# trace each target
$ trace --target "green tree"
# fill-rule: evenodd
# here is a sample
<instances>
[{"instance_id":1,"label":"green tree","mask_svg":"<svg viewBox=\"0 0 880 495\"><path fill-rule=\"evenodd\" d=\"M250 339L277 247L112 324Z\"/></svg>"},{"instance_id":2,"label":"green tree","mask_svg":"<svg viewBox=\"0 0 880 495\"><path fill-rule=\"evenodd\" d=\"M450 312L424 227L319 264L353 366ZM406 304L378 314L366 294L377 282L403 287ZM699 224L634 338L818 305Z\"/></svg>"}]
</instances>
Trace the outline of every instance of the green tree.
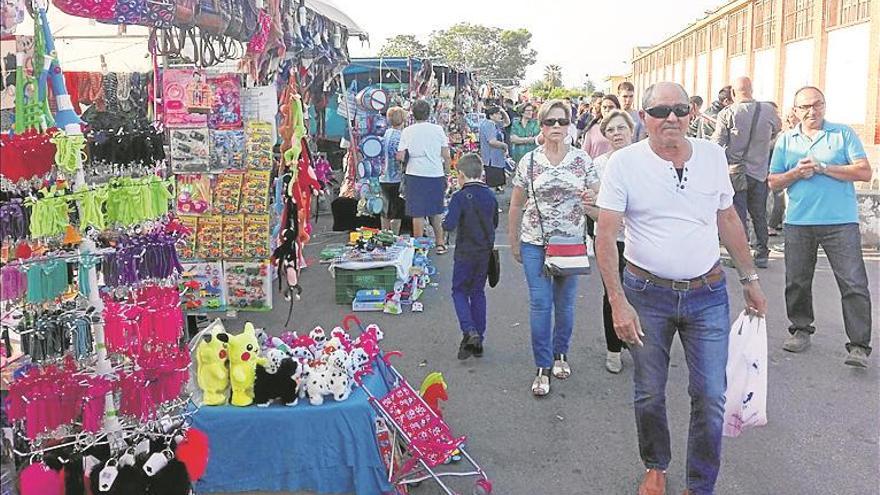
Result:
<instances>
[{"instance_id":1,"label":"green tree","mask_svg":"<svg viewBox=\"0 0 880 495\"><path fill-rule=\"evenodd\" d=\"M524 78L526 68L535 62L537 53L529 47L532 34L526 29L506 30L463 22L444 30L433 31L427 44L429 56L441 63L445 63L457 68L478 72L482 78L492 80L502 80L511 84L518 84Z\"/></svg>"},{"instance_id":2,"label":"green tree","mask_svg":"<svg viewBox=\"0 0 880 495\"><path fill-rule=\"evenodd\" d=\"M388 39L380 49L378 55L384 57L404 57L425 58L429 57L427 46L416 38L414 35L397 35Z\"/></svg>"}]
</instances>

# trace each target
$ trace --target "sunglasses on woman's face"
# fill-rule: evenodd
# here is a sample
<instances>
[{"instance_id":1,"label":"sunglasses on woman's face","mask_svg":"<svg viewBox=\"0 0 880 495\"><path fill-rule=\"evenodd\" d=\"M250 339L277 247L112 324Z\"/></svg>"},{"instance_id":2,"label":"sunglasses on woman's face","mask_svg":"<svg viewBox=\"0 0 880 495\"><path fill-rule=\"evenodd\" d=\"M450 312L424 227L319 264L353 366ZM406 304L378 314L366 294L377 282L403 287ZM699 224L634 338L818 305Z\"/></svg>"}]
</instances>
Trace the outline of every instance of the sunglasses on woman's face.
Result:
<instances>
[{"instance_id":1,"label":"sunglasses on woman's face","mask_svg":"<svg viewBox=\"0 0 880 495\"><path fill-rule=\"evenodd\" d=\"M646 109L645 112L652 117L660 119L667 119L671 112L680 118L686 117L690 113L691 109L690 104L679 104L674 106L664 105L659 105Z\"/></svg>"},{"instance_id":2,"label":"sunglasses on woman's face","mask_svg":"<svg viewBox=\"0 0 880 495\"><path fill-rule=\"evenodd\" d=\"M552 127L558 124L561 126L566 126L570 125L570 119L566 118L547 118L542 121L542 126Z\"/></svg>"}]
</instances>

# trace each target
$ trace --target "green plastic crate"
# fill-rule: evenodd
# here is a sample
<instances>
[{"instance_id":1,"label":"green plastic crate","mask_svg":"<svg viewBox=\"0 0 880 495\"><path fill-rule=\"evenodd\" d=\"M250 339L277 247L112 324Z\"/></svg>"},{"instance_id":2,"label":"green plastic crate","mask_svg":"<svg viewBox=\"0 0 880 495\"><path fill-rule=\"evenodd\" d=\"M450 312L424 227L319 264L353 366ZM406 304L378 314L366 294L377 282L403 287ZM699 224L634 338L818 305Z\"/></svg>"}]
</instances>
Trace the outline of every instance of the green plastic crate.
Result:
<instances>
[{"instance_id":1,"label":"green plastic crate","mask_svg":"<svg viewBox=\"0 0 880 495\"><path fill-rule=\"evenodd\" d=\"M397 271L395 267L383 267L373 269L361 270L335 269L336 297L336 303L350 305L355 297L357 291L363 289L382 289L388 291L393 291L397 277Z\"/></svg>"}]
</instances>

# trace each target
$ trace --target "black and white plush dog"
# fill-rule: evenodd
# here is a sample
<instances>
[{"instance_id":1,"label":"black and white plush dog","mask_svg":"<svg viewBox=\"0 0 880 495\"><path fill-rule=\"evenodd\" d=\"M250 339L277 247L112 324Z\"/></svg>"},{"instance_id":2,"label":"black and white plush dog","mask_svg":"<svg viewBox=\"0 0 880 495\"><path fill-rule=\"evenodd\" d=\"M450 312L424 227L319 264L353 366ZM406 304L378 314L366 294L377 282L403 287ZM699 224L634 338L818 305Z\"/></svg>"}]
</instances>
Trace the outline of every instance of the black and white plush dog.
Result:
<instances>
[{"instance_id":1,"label":"black and white plush dog","mask_svg":"<svg viewBox=\"0 0 880 495\"><path fill-rule=\"evenodd\" d=\"M262 363L258 363L256 367L256 378L254 386L255 404L260 407L266 407L275 399L279 399L286 406L295 406L298 398L296 377L298 369L297 361L289 357L288 354L278 349L269 349Z\"/></svg>"}]
</instances>

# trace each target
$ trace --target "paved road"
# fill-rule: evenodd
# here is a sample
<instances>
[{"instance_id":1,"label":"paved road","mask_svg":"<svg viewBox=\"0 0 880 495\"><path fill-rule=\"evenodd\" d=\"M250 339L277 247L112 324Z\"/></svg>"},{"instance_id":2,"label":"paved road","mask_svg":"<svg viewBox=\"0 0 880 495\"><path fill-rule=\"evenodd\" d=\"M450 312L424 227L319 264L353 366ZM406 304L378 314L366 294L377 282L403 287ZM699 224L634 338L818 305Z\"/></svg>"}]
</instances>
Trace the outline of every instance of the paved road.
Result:
<instances>
[{"instance_id":1,"label":"paved road","mask_svg":"<svg viewBox=\"0 0 880 495\"><path fill-rule=\"evenodd\" d=\"M497 494L634 494L643 469L638 456L632 404L632 359L624 355L625 372L616 376L604 371L604 342L601 313L601 284L597 274L581 279L575 329L570 357L574 375L566 382L554 381L551 395L538 401L529 392L533 371L529 336L527 292L520 266L502 249L502 284L488 291L489 317L485 357L461 362L455 357L460 336L449 293L452 255L434 258L439 270L439 287L426 291L424 312L395 316L367 312L363 317L380 324L385 332L384 350L400 349L406 355L394 363L416 386L429 371L442 370L449 385L449 400L445 405L445 416L457 434L468 434L470 451L492 476ZM717 486L718 494L877 494L880 485L878 445L880 426L880 361L875 355L868 370L857 370L844 366L845 351L839 295L826 259L821 258L815 279L817 327L811 350L798 356L780 350L787 328L783 300L784 268L779 252L760 274L771 305L768 317L770 377L769 425L725 442L722 472ZM684 488L684 454L688 421L687 370L679 343L674 346L667 397L674 458L669 470L669 494L679 494ZM316 265L302 274L303 298L294 308L295 330L336 323L349 311L333 303L333 282L324 266ZM880 254L866 253L874 301L874 348L880 347L877 333ZM253 318L255 322L279 334L288 310L283 303L272 313ZM342 238L337 234L318 234L307 255L314 257L322 244ZM731 284L732 312L737 314L743 300L736 283ZM429 495L441 492L426 482L414 493ZM457 485L463 493L471 492L467 484Z\"/></svg>"}]
</instances>

